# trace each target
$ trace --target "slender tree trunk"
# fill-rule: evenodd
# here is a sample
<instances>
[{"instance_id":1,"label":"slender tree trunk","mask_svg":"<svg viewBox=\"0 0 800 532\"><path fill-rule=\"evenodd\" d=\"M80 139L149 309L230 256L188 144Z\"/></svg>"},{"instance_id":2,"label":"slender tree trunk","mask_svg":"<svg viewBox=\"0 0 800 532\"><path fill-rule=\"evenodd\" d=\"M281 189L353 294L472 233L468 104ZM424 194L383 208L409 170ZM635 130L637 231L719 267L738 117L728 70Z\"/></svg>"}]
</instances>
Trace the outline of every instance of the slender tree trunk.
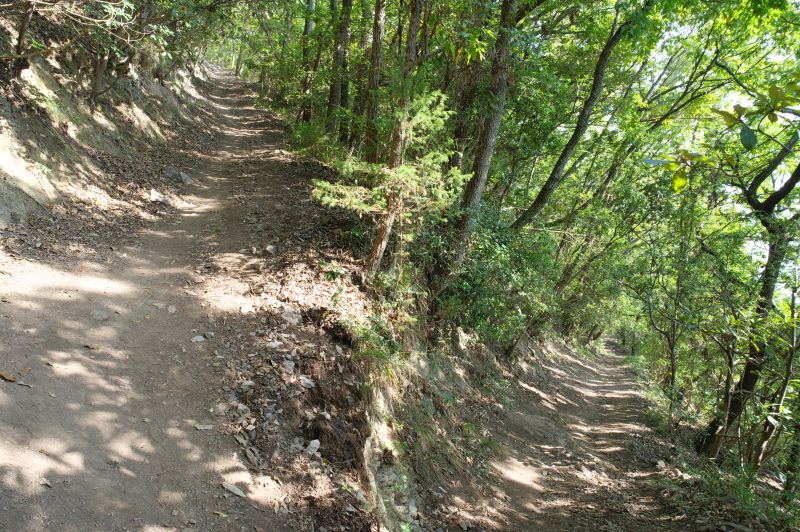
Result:
<instances>
[{"instance_id":1,"label":"slender tree trunk","mask_svg":"<svg viewBox=\"0 0 800 532\"><path fill-rule=\"evenodd\" d=\"M787 460L786 480L784 484L783 494L782 498L786 501L790 501L794 498L794 494L800 484L800 421L794 422L794 434L791 442ZM800 407L800 401L798 401L796 406Z\"/></svg>"},{"instance_id":2,"label":"slender tree trunk","mask_svg":"<svg viewBox=\"0 0 800 532\"><path fill-rule=\"evenodd\" d=\"M368 76L366 103L365 146L365 159L369 162L374 163L378 162L378 140L377 121L378 105L377 98L380 81L381 61L381 55L384 33L386 9L386 0L376 0L375 5L372 43L370 57L370 65Z\"/></svg>"},{"instance_id":3,"label":"slender tree trunk","mask_svg":"<svg viewBox=\"0 0 800 532\"><path fill-rule=\"evenodd\" d=\"M790 343L784 368L784 374L780 385L770 402L775 414L767 417L763 420L761 432L754 447L750 463L755 470L759 469L766 457L768 448L776 435L780 433L778 429L779 425L777 420L781 418L784 404L790 382L794 374L794 366L797 349L796 301L798 289L797 284L797 278L792 289L790 304L790 314L792 326Z\"/></svg>"},{"instance_id":4,"label":"slender tree trunk","mask_svg":"<svg viewBox=\"0 0 800 532\"><path fill-rule=\"evenodd\" d=\"M35 11L35 3L29 2L20 20L20 22L15 50L16 55L19 56L25 52L25 42L29 26ZM17 78L29 65L29 59L20 57L14 60L12 72L12 77Z\"/></svg>"},{"instance_id":5,"label":"slender tree trunk","mask_svg":"<svg viewBox=\"0 0 800 532\"><path fill-rule=\"evenodd\" d=\"M108 63L110 59L111 53L101 49L99 49L95 54L93 79L90 94L88 100L93 101L101 94L102 88L102 82L107 69Z\"/></svg>"},{"instance_id":6,"label":"slender tree trunk","mask_svg":"<svg viewBox=\"0 0 800 532\"><path fill-rule=\"evenodd\" d=\"M397 109L398 119L393 130L388 163L389 168L396 168L402 164L405 145L409 130L408 117L408 109L410 105L412 84L412 74L416 60L417 46L417 38L421 20L423 0L409 0L409 30L407 36L406 51L400 86L400 94Z\"/></svg>"},{"instance_id":7,"label":"slender tree trunk","mask_svg":"<svg viewBox=\"0 0 800 532\"><path fill-rule=\"evenodd\" d=\"M281 38L280 47L280 55L279 62L281 65L285 64L290 36L292 31L292 10L289 0L283 0L284 16L284 26Z\"/></svg>"},{"instance_id":8,"label":"slender tree trunk","mask_svg":"<svg viewBox=\"0 0 800 532\"><path fill-rule=\"evenodd\" d=\"M491 105L479 136L473 167L473 175L465 189L461 206L464 212L459 220L455 246L455 254L450 271L457 269L464 261L469 242L469 236L484 193L504 109L508 86L509 59L511 48L511 33L516 21L518 0L503 0L501 11L498 36L494 48L494 55L492 64L490 94Z\"/></svg>"},{"instance_id":9,"label":"slender tree trunk","mask_svg":"<svg viewBox=\"0 0 800 532\"><path fill-rule=\"evenodd\" d=\"M326 131L329 133L334 133L337 125L337 114L341 105L342 99L342 84L344 80L344 69L347 55L347 51L350 35L350 25L353 0L343 0L341 14L338 21L334 42L333 57L333 63L332 67L333 73L330 85L327 112Z\"/></svg>"},{"instance_id":10,"label":"slender tree trunk","mask_svg":"<svg viewBox=\"0 0 800 532\"><path fill-rule=\"evenodd\" d=\"M369 39L368 24L363 23L359 39L359 46L368 61L358 61L358 67L355 72L355 77L357 90L355 95L352 116L354 118L349 126L349 133L348 144L351 149L357 149L361 141L363 133L363 129L355 118L364 116L366 110L367 94L367 76L369 68L369 59L371 50ZM361 0L361 19L364 21L372 21L373 17L369 0Z\"/></svg>"},{"instance_id":11,"label":"slender tree trunk","mask_svg":"<svg viewBox=\"0 0 800 532\"><path fill-rule=\"evenodd\" d=\"M530 207L515 220L511 227L516 230L521 229L533 221L542 210L562 180L569 160L582 138L589 125L590 119L595 106L601 95L607 66L614 50L621 39L624 32L630 23L626 22L618 26L615 21L611 34L602 49L595 67L590 92L579 113L573 133L561 153L542 188Z\"/></svg>"},{"instance_id":12,"label":"slender tree trunk","mask_svg":"<svg viewBox=\"0 0 800 532\"><path fill-rule=\"evenodd\" d=\"M461 69L456 108L454 118L453 138L454 150L448 162L448 168L460 168L462 165L468 137L471 128L470 111L478 93L478 83L480 71L480 63L474 60Z\"/></svg>"},{"instance_id":13,"label":"slender tree trunk","mask_svg":"<svg viewBox=\"0 0 800 532\"><path fill-rule=\"evenodd\" d=\"M698 447L700 452L710 458L715 458L718 454L728 430L737 421L750 397L754 394L765 362L766 342L762 337L750 343L749 353L739 380L730 396L725 416L718 415L710 422ZM770 215L762 220L768 232L769 244L767 263L761 278L761 286L756 311L759 320L766 320L772 311L774 294L780 272L786 257L788 244L786 231L774 217Z\"/></svg>"},{"instance_id":14,"label":"slender tree trunk","mask_svg":"<svg viewBox=\"0 0 800 532\"><path fill-rule=\"evenodd\" d=\"M242 37L239 44L239 48L235 62L235 77L239 77L241 73L243 57L244 49L244 38Z\"/></svg>"},{"instance_id":15,"label":"slender tree trunk","mask_svg":"<svg viewBox=\"0 0 800 532\"><path fill-rule=\"evenodd\" d=\"M422 14L423 0L409 0L409 27L407 35L406 51L397 109L398 119L393 131L388 162L388 168L393 169L402 165L405 143L409 127L407 114L411 99L412 73L416 60L417 37ZM398 215L403 202L401 190L393 190L387 200L387 211L373 240L370 253L365 264L363 279L370 283L378 269L389 240L395 219Z\"/></svg>"},{"instance_id":16,"label":"slender tree trunk","mask_svg":"<svg viewBox=\"0 0 800 532\"><path fill-rule=\"evenodd\" d=\"M342 69L342 73L340 93L341 93L339 109L342 116L339 117L339 141L343 144L347 144L350 136L349 132L350 128L350 122L348 112L350 108L350 99L349 58L345 56Z\"/></svg>"},{"instance_id":17,"label":"slender tree trunk","mask_svg":"<svg viewBox=\"0 0 800 532\"><path fill-rule=\"evenodd\" d=\"M303 44L302 49L302 66L304 73L301 79L301 96L302 100L300 114L300 119L305 122L310 122L312 118L312 106L311 97L312 79L313 75L312 68L311 35L314 30L315 20L314 22L316 0L306 0L306 9L303 35L302 40Z\"/></svg>"}]
</instances>

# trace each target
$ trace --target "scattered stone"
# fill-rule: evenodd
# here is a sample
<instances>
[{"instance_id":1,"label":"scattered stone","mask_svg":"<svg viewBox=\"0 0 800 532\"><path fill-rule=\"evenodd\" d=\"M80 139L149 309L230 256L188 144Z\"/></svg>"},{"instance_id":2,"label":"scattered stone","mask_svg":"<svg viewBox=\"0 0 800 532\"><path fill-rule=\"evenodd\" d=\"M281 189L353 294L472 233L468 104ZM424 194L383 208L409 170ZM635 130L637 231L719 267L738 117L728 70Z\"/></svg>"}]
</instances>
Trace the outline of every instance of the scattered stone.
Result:
<instances>
[{"instance_id":1,"label":"scattered stone","mask_svg":"<svg viewBox=\"0 0 800 532\"><path fill-rule=\"evenodd\" d=\"M269 245L267 245L265 249L269 254L273 254L273 255L277 253L277 248L275 245L271 244Z\"/></svg>"},{"instance_id":2,"label":"scattered stone","mask_svg":"<svg viewBox=\"0 0 800 532\"><path fill-rule=\"evenodd\" d=\"M301 376L300 381L301 386L302 386L307 389L310 389L315 387L315 382L311 379L307 377L303 376Z\"/></svg>"},{"instance_id":3,"label":"scattered stone","mask_svg":"<svg viewBox=\"0 0 800 532\"><path fill-rule=\"evenodd\" d=\"M245 449L245 454L249 462L255 467L259 466L259 462L257 456L253 450L253 449L249 447Z\"/></svg>"},{"instance_id":4,"label":"scattered stone","mask_svg":"<svg viewBox=\"0 0 800 532\"><path fill-rule=\"evenodd\" d=\"M211 430L214 428L214 424L195 424L195 426L196 430L200 431Z\"/></svg>"},{"instance_id":5,"label":"scattered stone","mask_svg":"<svg viewBox=\"0 0 800 532\"><path fill-rule=\"evenodd\" d=\"M151 202L158 203L169 206L170 202L168 198L154 189L150 189L149 194L149 199Z\"/></svg>"},{"instance_id":6,"label":"scattered stone","mask_svg":"<svg viewBox=\"0 0 800 532\"><path fill-rule=\"evenodd\" d=\"M295 368L295 364L294 361L288 360L284 360L282 363L282 368L283 372L287 374L291 374L293 373Z\"/></svg>"},{"instance_id":7,"label":"scattered stone","mask_svg":"<svg viewBox=\"0 0 800 532\"><path fill-rule=\"evenodd\" d=\"M246 303L247 304L243 304L240 308L240 313L243 314L251 314L255 312L255 310L252 304Z\"/></svg>"},{"instance_id":8,"label":"scattered stone","mask_svg":"<svg viewBox=\"0 0 800 532\"><path fill-rule=\"evenodd\" d=\"M255 386L255 382L251 380L246 380L240 384L240 389L241 387L242 391L247 391Z\"/></svg>"},{"instance_id":9,"label":"scattered stone","mask_svg":"<svg viewBox=\"0 0 800 532\"><path fill-rule=\"evenodd\" d=\"M163 171L164 176L173 181L178 183L187 184L194 184L194 179L190 175L172 166L167 166Z\"/></svg>"},{"instance_id":10,"label":"scattered stone","mask_svg":"<svg viewBox=\"0 0 800 532\"><path fill-rule=\"evenodd\" d=\"M245 493L239 488L235 485L228 483L222 483L222 487L228 491L240 497L245 497Z\"/></svg>"},{"instance_id":11,"label":"scattered stone","mask_svg":"<svg viewBox=\"0 0 800 532\"><path fill-rule=\"evenodd\" d=\"M204 337L208 339L212 339L215 338L215 333L213 332L205 332L204 335Z\"/></svg>"},{"instance_id":12,"label":"scattered stone","mask_svg":"<svg viewBox=\"0 0 800 532\"><path fill-rule=\"evenodd\" d=\"M294 326L299 325L302 321L302 315L294 310L288 309L281 312L281 318L285 321L290 325Z\"/></svg>"},{"instance_id":13,"label":"scattered stone","mask_svg":"<svg viewBox=\"0 0 800 532\"><path fill-rule=\"evenodd\" d=\"M320 447L320 441L317 439L313 440L311 440L306 448L306 452L311 455L315 454L319 449Z\"/></svg>"},{"instance_id":14,"label":"scattered stone","mask_svg":"<svg viewBox=\"0 0 800 532\"><path fill-rule=\"evenodd\" d=\"M206 338L202 335L198 335L194 337L190 340L194 343L200 343L204 342Z\"/></svg>"},{"instance_id":15,"label":"scattered stone","mask_svg":"<svg viewBox=\"0 0 800 532\"><path fill-rule=\"evenodd\" d=\"M173 314L176 313L176 307L173 305L169 305L171 306L168 306L167 310L169 314Z\"/></svg>"},{"instance_id":16,"label":"scattered stone","mask_svg":"<svg viewBox=\"0 0 800 532\"><path fill-rule=\"evenodd\" d=\"M658 460L655 465L657 469L662 470L666 468L666 464L664 460Z\"/></svg>"},{"instance_id":17,"label":"scattered stone","mask_svg":"<svg viewBox=\"0 0 800 532\"><path fill-rule=\"evenodd\" d=\"M91 314L93 319L97 321L106 321L110 318L110 314L108 312L101 310L94 310Z\"/></svg>"}]
</instances>

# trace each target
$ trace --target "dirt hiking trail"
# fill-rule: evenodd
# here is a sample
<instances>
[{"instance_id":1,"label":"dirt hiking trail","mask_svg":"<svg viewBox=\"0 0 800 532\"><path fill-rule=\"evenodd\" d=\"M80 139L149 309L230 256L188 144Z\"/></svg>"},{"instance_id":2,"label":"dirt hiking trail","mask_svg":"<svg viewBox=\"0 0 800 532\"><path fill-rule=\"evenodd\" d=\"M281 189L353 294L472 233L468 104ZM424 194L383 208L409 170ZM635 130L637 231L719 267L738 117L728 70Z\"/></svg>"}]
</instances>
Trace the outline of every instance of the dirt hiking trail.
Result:
<instances>
[{"instance_id":1,"label":"dirt hiking trail","mask_svg":"<svg viewBox=\"0 0 800 532\"><path fill-rule=\"evenodd\" d=\"M6 372L23 370L19 380L33 387L3 385L0 395L0 530L143 530L195 528L201 530L277 529L279 521L256 506L266 497L239 457L235 440L206 426L216 424L209 411L217 397L220 371L213 366L214 338L195 338L214 335L208 320L209 304L194 272L201 251L209 247L235 252L249 240L234 198L240 187L235 179L243 173L241 162L257 147L276 147L280 132L276 123L252 107L240 84L220 71L209 95L217 128L216 149L193 162L198 183L187 189L176 215L133 236L128 246L110 242L113 251L105 261L81 261L60 266L24 261L1 263L0 358ZM248 497L244 499L221 488L223 482L238 486Z\"/></svg>"},{"instance_id":2,"label":"dirt hiking trail","mask_svg":"<svg viewBox=\"0 0 800 532\"><path fill-rule=\"evenodd\" d=\"M688 525L666 505L656 485L647 481L657 479L673 456L669 444L644 422L647 403L637 382L613 343L607 342L609 348L590 360L568 349L550 346L537 356L536 366L523 367L511 385L509 406L500 415L487 418L485 422L499 447L487 477L488 485L456 492L454 498L474 501L459 508L470 520L492 529L557 531L578 530L592 531L685 530Z\"/></svg>"},{"instance_id":3,"label":"dirt hiking trail","mask_svg":"<svg viewBox=\"0 0 800 532\"><path fill-rule=\"evenodd\" d=\"M18 382L0 382L0 530L313 530L312 522L344 530L368 530L375 518L353 507L364 501L358 490L340 488L350 473L357 478L359 446L365 436L363 414L357 414L357 376L348 377L353 393L325 389L326 372L343 372L342 350L318 334L321 303L355 292L308 272L306 256L321 253L314 238L335 232L335 214L315 205L308 194L315 170L296 163L281 147L283 131L278 121L252 106L254 93L224 70L212 68L206 87L208 120L216 132L210 150L188 155L184 165L197 180L172 201L172 210L157 222L122 239L111 238L82 259L35 261L0 254L0 370L15 375ZM485 486L447 486L463 520L451 523L455 529L560 530L634 530L675 527L646 480L669 451L643 424L644 401L619 357L602 357L591 363L566 351L560 355L571 362L526 369L512 386L511 409L485 421L500 445ZM224 415L233 406L245 412L260 410L268 427L251 430L248 437L265 455L243 455ZM265 293L276 302L268 320L253 312ZM306 456L307 447L321 442L328 466ZM253 362L259 343L276 352L272 360ZM258 287L244 273L253 270L261 280ZM285 300L299 305L303 312L278 305ZM338 464L345 468L326 475L318 472ZM337 302L357 307L362 301Z\"/></svg>"}]
</instances>

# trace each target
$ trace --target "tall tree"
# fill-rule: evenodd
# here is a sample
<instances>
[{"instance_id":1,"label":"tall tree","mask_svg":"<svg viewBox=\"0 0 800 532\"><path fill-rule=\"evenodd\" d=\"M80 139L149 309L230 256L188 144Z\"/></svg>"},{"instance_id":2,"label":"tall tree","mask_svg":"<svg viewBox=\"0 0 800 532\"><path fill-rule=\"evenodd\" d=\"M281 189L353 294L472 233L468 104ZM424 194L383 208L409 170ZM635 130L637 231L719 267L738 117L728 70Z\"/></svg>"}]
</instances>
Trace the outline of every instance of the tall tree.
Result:
<instances>
[{"instance_id":1,"label":"tall tree","mask_svg":"<svg viewBox=\"0 0 800 532\"><path fill-rule=\"evenodd\" d=\"M301 78L301 96L303 100L301 104L300 117L303 122L310 122L312 118L312 109L311 94L313 74L312 61L311 38L315 25L315 16L316 0L306 0L304 28L302 36L302 63L303 75Z\"/></svg>"},{"instance_id":2,"label":"tall tree","mask_svg":"<svg viewBox=\"0 0 800 532\"><path fill-rule=\"evenodd\" d=\"M611 32L602 49L594 69L590 91L578 115L573 132L560 154L549 175L532 204L513 222L512 228L518 230L532 222L545 206L558 186L562 182L567 165L576 148L580 142L589 126L592 113L601 95L607 67L615 48L630 25L630 20L618 25L619 12L617 14L611 28Z\"/></svg>"},{"instance_id":3,"label":"tall tree","mask_svg":"<svg viewBox=\"0 0 800 532\"><path fill-rule=\"evenodd\" d=\"M409 0L409 19L404 61L397 105L397 117L395 126L393 130L387 165L389 169L395 169L402 164L406 138L409 133L408 110L411 101L412 75L417 60L417 40L423 9L423 0ZM394 189L389 192L387 199L386 212L382 218L372 242L371 249L365 262L363 278L368 282L373 279L379 267L390 237L395 220L401 209L403 200L401 190Z\"/></svg>"},{"instance_id":4,"label":"tall tree","mask_svg":"<svg viewBox=\"0 0 800 532\"><path fill-rule=\"evenodd\" d=\"M375 0L374 18L367 87L366 102L365 160L375 164L378 160L378 135L377 126L378 104L378 94L381 72L381 56L383 43L386 11L386 0Z\"/></svg>"},{"instance_id":5,"label":"tall tree","mask_svg":"<svg viewBox=\"0 0 800 532\"><path fill-rule=\"evenodd\" d=\"M455 243L455 253L451 268L456 269L464 262L469 242L469 235L484 193L499 131L508 90L509 62L512 45L513 29L525 13L518 12L518 0L503 0L500 17L498 35L494 47L489 94L489 104L478 139L475 156L472 168L473 174L465 189L461 205L463 212L458 223L458 231Z\"/></svg>"},{"instance_id":6,"label":"tall tree","mask_svg":"<svg viewBox=\"0 0 800 532\"><path fill-rule=\"evenodd\" d=\"M342 0L342 7L335 35L334 43L332 73L327 110L327 114L326 131L330 133L335 132L337 123L337 114L342 102L342 87L345 82L345 65L347 57L347 51L350 35L351 14L353 5L353 0Z\"/></svg>"}]
</instances>

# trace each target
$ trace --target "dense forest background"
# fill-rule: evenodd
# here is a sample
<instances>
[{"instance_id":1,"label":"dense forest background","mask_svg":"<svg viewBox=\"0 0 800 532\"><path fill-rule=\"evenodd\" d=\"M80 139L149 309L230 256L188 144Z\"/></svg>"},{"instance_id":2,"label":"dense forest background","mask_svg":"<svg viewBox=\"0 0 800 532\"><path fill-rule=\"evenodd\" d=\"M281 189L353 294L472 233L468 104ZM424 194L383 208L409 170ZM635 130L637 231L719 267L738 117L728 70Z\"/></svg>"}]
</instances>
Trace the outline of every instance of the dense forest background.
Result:
<instances>
[{"instance_id":1,"label":"dense forest background","mask_svg":"<svg viewBox=\"0 0 800 532\"><path fill-rule=\"evenodd\" d=\"M364 262L359 281L381 301L385 320L370 337L375 356L388 363L404 351L397 340L411 333L432 352L458 327L470 330L513 362L529 339L554 334L580 346L612 336L652 384L655 422L668 434L747 486L767 474L776 481L775 504L790 512L800 485L800 378L797 373L800 212L800 148L797 129L800 122L800 8L793 0L706 1L397 0L115 1L38 0L0 5L17 16L19 37L3 66L6 81L18 77L30 59L80 45L88 51L94 70L87 73L87 100L96 101L125 75L131 62L145 63L158 79L203 60L229 65L236 75L257 84L263 104L283 115L298 150L332 170L315 180L315 197L320 203L349 213L354 225L346 240ZM25 33L34 13L57 13L71 28L73 38L41 42Z\"/></svg>"}]
</instances>

